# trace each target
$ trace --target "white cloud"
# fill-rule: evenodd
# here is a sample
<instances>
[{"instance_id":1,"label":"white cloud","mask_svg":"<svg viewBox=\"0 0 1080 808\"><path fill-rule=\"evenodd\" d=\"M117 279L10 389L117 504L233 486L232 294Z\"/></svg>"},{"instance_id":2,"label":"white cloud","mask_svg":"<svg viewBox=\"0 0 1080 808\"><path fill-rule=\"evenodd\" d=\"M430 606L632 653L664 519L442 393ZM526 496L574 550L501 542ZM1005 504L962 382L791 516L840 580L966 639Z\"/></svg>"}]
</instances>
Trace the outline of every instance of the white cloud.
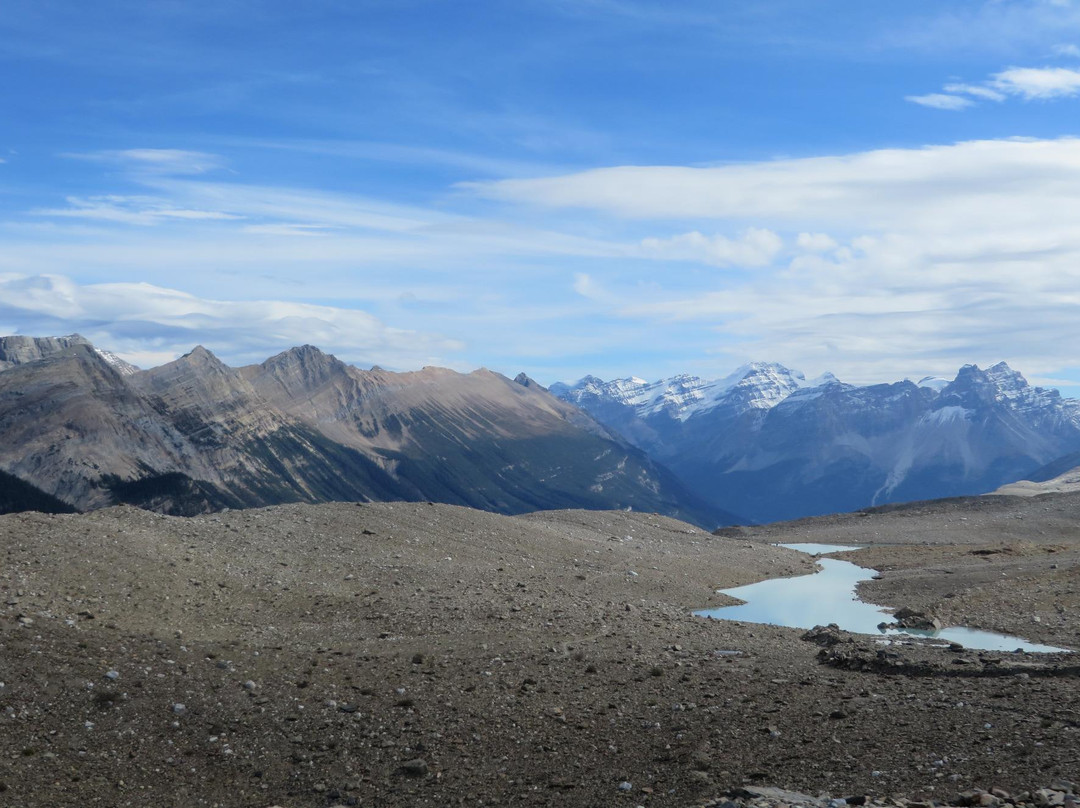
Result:
<instances>
[{"instance_id":1,"label":"white cloud","mask_svg":"<svg viewBox=\"0 0 1080 808\"><path fill-rule=\"evenodd\" d=\"M943 85L944 93L934 93L916 96L906 96L907 101L938 109L956 111L968 108L976 104L971 98L1002 103L1009 97L1019 97L1025 100L1049 100L1072 97L1080 93L1080 70L1058 67L1031 68L1027 67L1010 67L993 75L985 82L978 84L954 82ZM1073 48L1080 57L1080 50L1074 46L1057 46L1061 48Z\"/></svg>"},{"instance_id":2,"label":"white cloud","mask_svg":"<svg viewBox=\"0 0 1080 808\"><path fill-rule=\"evenodd\" d=\"M928 107L942 110L957 111L973 106L974 102L967 98L961 96L937 93L922 95L911 95L904 97L907 101Z\"/></svg>"},{"instance_id":3,"label":"white cloud","mask_svg":"<svg viewBox=\"0 0 1080 808\"><path fill-rule=\"evenodd\" d=\"M574 277L572 288L579 296L598 302L610 304L618 304L620 300L616 297L607 293L599 283L590 275L586 273L577 273Z\"/></svg>"},{"instance_id":4,"label":"white cloud","mask_svg":"<svg viewBox=\"0 0 1080 808\"><path fill-rule=\"evenodd\" d=\"M948 93L958 94L963 93L985 100L1000 102L1006 100L1006 94L985 85L976 85L960 83L951 83L945 85L943 89Z\"/></svg>"},{"instance_id":5,"label":"white cloud","mask_svg":"<svg viewBox=\"0 0 1080 808\"><path fill-rule=\"evenodd\" d=\"M1067 43L1053 45L1052 52L1055 56L1070 58L1080 58L1080 48L1075 44Z\"/></svg>"},{"instance_id":6,"label":"white cloud","mask_svg":"<svg viewBox=\"0 0 1080 808\"><path fill-rule=\"evenodd\" d=\"M640 242L639 254L645 257L660 260L695 261L721 267L741 266L746 267L758 267L770 264L783 247L783 241L777 234L767 229L751 228L736 240L720 235L707 236L697 231L680 234L666 239L648 238Z\"/></svg>"},{"instance_id":7,"label":"white cloud","mask_svg":"<svg viewBox=\"0 0 1080 808\"><path fill-rule=\"evenodd\" d=\"M1080 93L1080 70L1056 67L1034 68L1011 67L992 76L991 83L995 88L1011 95L1020 96L1027 100L1047 100L1074 96Z\"/></svg>"},{"instance_id":8,"label":"white cloud","mask_svg":"<svg viewBox=\"0 0 1080 808\"><path fill-rule=\"evenodd\" d=\"M1076 364L1070 353L1080 336L1080 240L1072 212L1080 208L1080 139L998 140L708 167L620 166L559 176L470 184L463 192L508 204L480 207L450 196L431 208L395 204L354 194L239 183L159 172L125 173L145 193L77 196L30 221L22 217L2 224L0 321L28 334L81 332L139 364L170 358L201 341L234 364L257 360L297 342L313 342L351 361L404 367L509 363L513 373L520 358L562 354L677 355L684 371L695 356L782 360L813 375L829 369L852 381L880 381L901 373L946 375L960 364L1008 359L1029 373L1060 373ZM716 272L684 263L755 268L753 272ZM107 283L135 277L150 284Z\"/></svg>"},{"instance_id":9,"label":"white cloud","mask_svg":"<svg viewBox=\"0 0 1080 808\"><path fill-rule=\"evenodd\" d=\"M837 242L827 234L821 233L811 233L803 232L798 234L796 241L796 246L803 250L811 252L823 252L835 249L839 246Z\"/></svg>"},{"instance_id":10,"label":"white cloud","mask_svg":"<svg viewBox=\"0 0 1080 808\"><path fill-rule=\"evenodd\" d=\"M1063 138L1055 140L975 140L950 146L930 146L918 149L885 149L835 156L708 167L666 166L619 166L554 177L492 181L468 186L487 199L563 208L584 208L627 218L742 220L778 231L786 224L810 230L806 225L827 225L837 229L883 229L901 225L960 235L981 227L989 234L1031 228L1031 233L1042 233L1051 223L1067 225L1080 200L1080 138Z\"/></svg>"},{"instance_id":11,"label":"white cloud","mask_svg":"<svg viewBox=\"0 0 1080 808\"><path fill-rule=\"evenodd\" d=\"M1005 358L1032 375L1076 366L1073 347L1080 338L1080 235L1074 226L1074 211L1080 208L1080 139L1002 140L706 168L671 166L624 166L544 179L507 181L472 187L489 198L576 209L592 209L628 220L699 219L745 223L773 233L792 233L796 251L787 266L770 266L752 274L724 275L688 289L680 278L660 279L659 288L644 293L637 281L595 271L577 291L610 317L626 322L715 328L717 350L733 363L763 357L784 361L812 375L828 370L857 383L894 378L898 367L947 376L965 362L989 363Z\"/></svg>"},{"instance_id":12,"label":"white cloud","mask_svg":"<svg viewBox=\"0 0 1080 808\"><path fill-rule=\"evenodd\" d=\"M868 151L848 155L781 160L705 168L677 166L619 166L554 177L497 181L468 185L476 194L491 199L557 208L591 209L632 219L669 219L688 218L755 222L755 226L779 230L783 223L828 223L846 231L857 224L876 229L916 222L938 232L970 233L975 226L1021 230L1030 224L1038 233L1049 222L1066 223L1080 201L1080 139L1064 138L1056 140L1019 140L969 141L953 145Z\"/></svg>"},{"instance_id":13,"label":"white cloud","mask_svg":"<svg viewBox=\"0 0 1080 808\"><path fill-rule=\"evenodd\" d=\"M462 343L431 333L393 328L365 311L279 300L216 300L145 283L81 284L66 277L51 275L31 276L11 273L0 275L0 319L14 332L34 335L79 332L136 364L174 358L201 343L233 363L257 362L287 347L307 343L333 347L343 360L410 368L426 364L446 364L449 356L463 349Z\"/></svg>"}]
</instances>

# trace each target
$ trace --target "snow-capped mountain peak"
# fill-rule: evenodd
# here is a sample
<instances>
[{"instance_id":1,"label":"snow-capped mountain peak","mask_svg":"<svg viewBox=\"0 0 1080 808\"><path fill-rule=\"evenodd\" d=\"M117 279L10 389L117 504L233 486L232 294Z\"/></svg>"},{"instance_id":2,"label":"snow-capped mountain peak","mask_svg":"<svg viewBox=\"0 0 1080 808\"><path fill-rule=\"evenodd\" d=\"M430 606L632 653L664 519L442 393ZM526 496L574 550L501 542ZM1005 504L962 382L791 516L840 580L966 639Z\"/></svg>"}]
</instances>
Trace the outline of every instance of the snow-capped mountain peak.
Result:
<instances>
[{"instance_id":1,"label":"snow-capped mountain peak","mask_svg":"<svg viewBox=\"0 0 1080 808\"><path fill-rule=\"evenodd\" d=\"M638 417L644 418L661 413L681 421L723 405L742 411L754 409L765 410L774 407L795 391L809 386L803 374L776 363L752 362L740 367L726 377L710 380L688 374L681 374L652 382L633 376L605 382L594 376L587 376L572 385L552 384L551 393L580 405L601 401L630 407ZM831 374L825 374L814 381L812 385L835 383L837 379Z\"/></svg>"},{"instance_id":2,"label":"snow-capped mountain peak","mask_svg":"<svg viewBox=\"0 0 1080 808\"><path fill-rule=\"evenodd\" d=\"M1080 416L1077 412L1077 402L1062 399L1057 390L1032 386L1021 373L1017 372L1004 362L1000 362L982 371L977 365L966 365L961 368L955 380L942 389L940 402L942 406L960 402L970 408L977 408L979 402L1000 404L1010 410L1018 412L1030 412L1061 408L1066 417L1077 420Z\"/></svg>"},{"instance_id":3,"label":"snow-capped mountain peak","mask_svg":"<svg viewBox=\"0 0 1080 808\"><path fill-rule=\"evenodd\" d=\"M829 373L807 381L803 375L775 363L746 364L724 378L711 381L685 375L650 383L631 378L594 385L590 392L552 387L552 392L578 405L665 464L701 496L716 499L724 507L763 521L854 509L887 502L986 492L1080 449L1080 400L1063 398L1058 391L1034 386L1004 362L982 369L973 364L962 367L952 380L935 377L859 386L841 383Z\"/></svg>"}]
</instances>

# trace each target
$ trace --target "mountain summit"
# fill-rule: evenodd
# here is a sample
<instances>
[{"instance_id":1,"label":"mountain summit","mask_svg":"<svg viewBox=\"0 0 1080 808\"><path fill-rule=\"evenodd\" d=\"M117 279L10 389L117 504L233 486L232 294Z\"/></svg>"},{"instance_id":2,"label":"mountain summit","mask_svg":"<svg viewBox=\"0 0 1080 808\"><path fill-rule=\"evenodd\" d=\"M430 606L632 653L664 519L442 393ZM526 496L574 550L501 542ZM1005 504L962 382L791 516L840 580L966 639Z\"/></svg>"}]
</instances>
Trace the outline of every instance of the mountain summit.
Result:
<instances>
[{"instance_id":1,"label":"mountain summit","mask_svg":"<svg viewBox=\"0 0 1080 808\"><path fill-rule=\"evenodd\" d=\"M436 367L405 374L354 368L310 345L293 348L256 365L232 369L201 345L172 363L140 371L75 335L60 338L0 337L0 439L0 493L52 502L49 496L82 510L127 502L171 513L193 513L221 508L336 500L431 500L507 513L556 508L631 509L669 514L710 527L737 520L689 493L670 472L586 414L531 382L515 382L484 369L466 375Z\"/></svg>"},{"instance_id":2,"label":"mountain summit","mask_svg":"<svg viewBox=\"0 0 1080 808\"><path fill-rule=\"evenodd\" d=\"M1018 479L1068 453L1080 450L1080 402L1032 385L1004 362L983 370L974 365L963 366L952 381L934 378L868 386L845 385L830 374L808 382L801 373L776 364L753 363L716 382L683 375L651 383L634 377L606 382L589 375L573 385L552 385L551 392L579 406L672 469L686 485L709 501L762 522L850 510L891 502L983 493Z\"/></svg>"}]
</instances>

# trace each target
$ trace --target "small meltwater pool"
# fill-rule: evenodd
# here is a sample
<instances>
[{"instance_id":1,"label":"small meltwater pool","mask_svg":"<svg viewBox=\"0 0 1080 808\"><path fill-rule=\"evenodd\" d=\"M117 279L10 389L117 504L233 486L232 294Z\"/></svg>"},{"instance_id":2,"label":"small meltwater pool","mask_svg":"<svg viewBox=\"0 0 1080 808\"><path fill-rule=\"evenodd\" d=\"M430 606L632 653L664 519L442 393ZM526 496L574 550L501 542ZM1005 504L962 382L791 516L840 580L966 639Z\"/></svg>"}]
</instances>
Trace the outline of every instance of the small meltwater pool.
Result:
<instances>
[{"instance_id":1,"label":"small meltwater pool","mask_svg":"<svg viewBox=\"0 0 1080 808\"><path fill-rule=\"evenodd\" d=\"M888 637L916 636L958 643L969 649L995 651L1064 652L1069 650L1036 643L1008 635L961 627L948 627L933 631L909 629L878 629L879 623L892 621L890 612L878 606L860 601L856 594L857 583L872 579L878 572L839 559L819 558L820 571L808 575L765 580L758 583L719 591L745 603L699 611L693 614L714 619L741 621L807 629L832 623L849 632ZM853 546L805 543L779 545L815 555L860 549Z\"/></svg>"}]
</instances>

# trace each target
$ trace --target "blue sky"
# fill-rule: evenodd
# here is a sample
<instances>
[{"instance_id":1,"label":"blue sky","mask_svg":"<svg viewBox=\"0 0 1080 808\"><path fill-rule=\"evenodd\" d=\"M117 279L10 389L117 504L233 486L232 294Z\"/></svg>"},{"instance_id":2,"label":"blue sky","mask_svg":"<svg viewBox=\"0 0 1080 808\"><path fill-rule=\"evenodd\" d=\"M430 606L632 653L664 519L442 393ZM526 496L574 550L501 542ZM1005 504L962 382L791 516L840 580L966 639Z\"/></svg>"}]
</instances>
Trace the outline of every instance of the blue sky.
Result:
<instances>
[{"instance_id":1,"label":"blue sky","mask_svg":"<svg viewBox=\"0 0 1080 808\"><path fill-rule=\"evenodd\" d=\"M233 365L256 361L306 341L357 364L410 370L427 364L528 373L543 383L585 375L662 377L683 371L718 378L748 360L778 361L813 376L829 370L854 384L953 374L961 364L1007 361L1035 381L1080 394L1080 64L1080 7L1068 0L876 3L757 0L753 3L574 0L338 2L7 0L0 22L0 281L0 333L80 333L144 367L166 362L200 342Z\"/></svg>"}]
</instances>

